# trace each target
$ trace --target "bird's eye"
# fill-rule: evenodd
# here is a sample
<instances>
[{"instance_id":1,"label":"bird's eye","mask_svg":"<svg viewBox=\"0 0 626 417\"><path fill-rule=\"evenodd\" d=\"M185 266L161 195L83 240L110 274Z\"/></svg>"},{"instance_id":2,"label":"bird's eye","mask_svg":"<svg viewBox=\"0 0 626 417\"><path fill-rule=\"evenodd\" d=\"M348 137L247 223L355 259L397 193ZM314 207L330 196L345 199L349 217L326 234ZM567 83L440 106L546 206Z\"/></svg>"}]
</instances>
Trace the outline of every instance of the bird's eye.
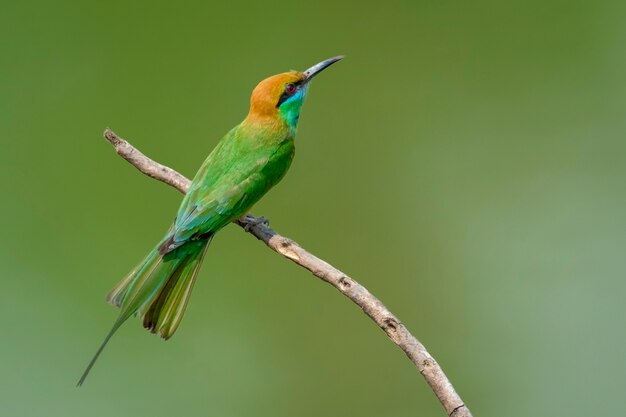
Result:
<instances>
[{"instance_id":1,"label":"bird's eye","mask_svg":"<svg viewBox=\"0 0 626 417\"><path fill-rule=\"evenodd\" d=\"M290 94L294 93L296 89L296 88L295 84L291 83L288 83L285 88L285 91Z\"/></svg>"}]
</instances>

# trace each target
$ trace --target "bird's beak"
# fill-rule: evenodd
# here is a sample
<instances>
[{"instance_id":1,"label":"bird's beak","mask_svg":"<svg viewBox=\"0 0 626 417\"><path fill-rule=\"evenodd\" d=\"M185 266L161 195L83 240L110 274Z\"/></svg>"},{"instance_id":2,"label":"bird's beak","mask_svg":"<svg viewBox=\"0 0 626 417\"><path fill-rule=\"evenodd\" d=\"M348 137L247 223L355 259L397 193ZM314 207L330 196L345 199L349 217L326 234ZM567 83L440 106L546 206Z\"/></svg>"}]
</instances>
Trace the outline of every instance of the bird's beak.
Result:
<instances>
[{"instance_id":1,"label":"bird's beak","mask_svg":"<svg viewBox=\"0 0 626 417\"><path fill-rule=\"evenodd\" d=\"M328 67L344 58L343 54L342 56L339 56L327 59L315 65L304 71L305 79L305 83L308 83L314 77Z\"/></svg>"}]
</instances>

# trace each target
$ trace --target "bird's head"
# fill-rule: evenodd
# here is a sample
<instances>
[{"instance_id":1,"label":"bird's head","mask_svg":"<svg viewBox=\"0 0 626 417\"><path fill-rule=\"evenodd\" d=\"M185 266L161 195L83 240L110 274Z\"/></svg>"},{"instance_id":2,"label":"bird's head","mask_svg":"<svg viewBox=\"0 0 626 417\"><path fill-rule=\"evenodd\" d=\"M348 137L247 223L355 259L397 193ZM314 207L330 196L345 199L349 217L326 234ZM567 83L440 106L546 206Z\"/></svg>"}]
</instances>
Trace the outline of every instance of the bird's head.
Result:
<instances>
[{"instance_id":1,"label":"bird's head","mask_svg":"<svg viewBox=\"0 0 626 417\"><path fill-rule=\"evenodd\" d=\"M282 121L292 129L296 129L302 104L307 93L310 81L323 70L343 58L343 56L338 56L321 62L303 72L295 71L286 72L269 77L259 83L252 92L250 110L248 120L261 120L265 119Z\"/></svg>"}]
</instances>

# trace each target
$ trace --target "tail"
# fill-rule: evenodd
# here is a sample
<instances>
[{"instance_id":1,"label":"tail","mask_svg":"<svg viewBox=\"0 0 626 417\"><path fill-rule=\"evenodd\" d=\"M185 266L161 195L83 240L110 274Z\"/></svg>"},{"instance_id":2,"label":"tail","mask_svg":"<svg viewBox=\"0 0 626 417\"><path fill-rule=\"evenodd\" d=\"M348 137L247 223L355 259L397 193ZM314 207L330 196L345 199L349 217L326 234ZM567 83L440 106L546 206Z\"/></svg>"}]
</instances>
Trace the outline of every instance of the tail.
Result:
<instances>
[{"instance_id":1,"label":"tail","mask_svg":"<svg viewBox=\"0 0 626 417\"><path fill-rule=\"evenodd\" d=\"M127 319L134 315L138 315L143 318L143 326L153 333L158 333L163 339L168 339L174 334L182 319L198 272L208 245L211 239L197 241L190 241L164 255L159 254L158 246L125 278L107 295L107 301L120 309L120 315L107 335L78 382L77 386L81 386L84 382L94 364L112 336Z\"/></svg>"}]
</instances>

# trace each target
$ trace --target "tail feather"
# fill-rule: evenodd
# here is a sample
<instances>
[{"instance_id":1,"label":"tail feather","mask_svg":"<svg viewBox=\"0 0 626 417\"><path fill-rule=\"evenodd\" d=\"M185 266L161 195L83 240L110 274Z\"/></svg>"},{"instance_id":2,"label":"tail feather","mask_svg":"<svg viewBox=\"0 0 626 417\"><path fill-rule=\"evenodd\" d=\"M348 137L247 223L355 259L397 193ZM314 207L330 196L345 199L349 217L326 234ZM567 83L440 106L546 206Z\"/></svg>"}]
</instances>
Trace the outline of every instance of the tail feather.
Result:
<instances>
[{"instance_id":1,"label":"tail feather","mask_svg":"<svg viewBox=\"0 0 626 417\"><path fill-rule=\"evenodd\" d=\"M116 307L121 307L126 296L132 286L138 281L137 279L138 275L143 273L147 269L155 266L155 264L161 261L161 257L159 257L157 252L153 249L142 262L138 265L123 279L107 294L106 299L108 302ZM145 274L143 277L148 278L150 274Z\"/></svg>"},{"instance_id":2,"label":"tail feather","mask_svg":"<svg viewBox=\"0 0 626 417\"><path fill-rule=\"evenodd\" d=\"M154 302L146 305L141 314L144 319L143 323L145 328L149 329L153 333L157 333L163 338L167 340L175 333L181 321L187 305L198 272L208 245L208 241L202 243L201 247L192 250L184 262L179 265L163 288Z\"/></svg>"},{"instance_id":3,"label":"tail feather","mask_svg":"<svg viewBox=\"0 0 626 417\"><path fill-rule=\"evenodd\" d=\"M188 242L163 256L159 254L158 246L126 277L110 291L106 299L121 310L118 318L89 364L78 382L78 386L82 385L99 356L112 336L127 319L134 315L142 316L144 327L166 339L170 338L178 328L186 307L198 272L210 240Z\"/></svg>"},{"instance_id":4,"label":"tail feather","mask_svg":"<svg viewBox=\"0 0 626 417\"><path fill-rule=\"evenodd\" d=\"M87 377L98 358L113 335L119 328L124 321L117 320L107 335L97 351L87 366L77 384L77 388L78 387L82 386Z\"/></svg>"}]
</instances>

